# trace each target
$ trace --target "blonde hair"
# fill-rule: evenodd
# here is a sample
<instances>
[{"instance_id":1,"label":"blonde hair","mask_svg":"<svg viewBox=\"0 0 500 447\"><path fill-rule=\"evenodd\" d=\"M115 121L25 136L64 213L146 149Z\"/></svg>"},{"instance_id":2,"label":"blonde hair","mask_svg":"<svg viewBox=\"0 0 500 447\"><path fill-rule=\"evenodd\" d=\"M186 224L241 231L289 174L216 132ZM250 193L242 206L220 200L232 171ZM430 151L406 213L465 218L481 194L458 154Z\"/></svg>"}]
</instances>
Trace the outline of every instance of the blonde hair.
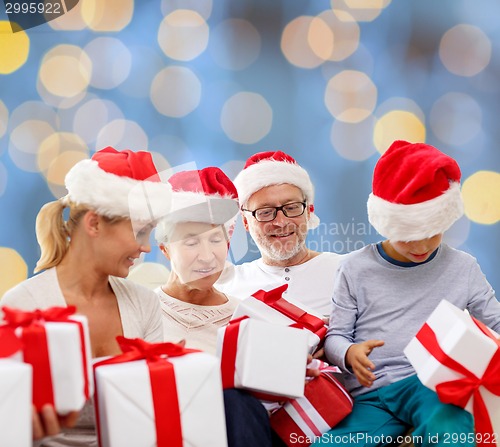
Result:
<instances>
[{"instance_id":1,"label":"blonde hair","mask_svg":"<svg viewBox=\"0 0 500 447\"><path fill-rule=\"evenodd\" d=\"M80 205L60 199L46 204L42 207L37 216L36 221L36 237L41 250L41 255L34 270L35 273L59 265L68 251L71 235L85 213L92 209L85 205ZM99 216L108 223L114 223L123 220L123 218L109 218L105 216ZM63 215L63 211L67 206L69 209L69 217L67 222L64 221Z\"/></svg>"}]
</instances>

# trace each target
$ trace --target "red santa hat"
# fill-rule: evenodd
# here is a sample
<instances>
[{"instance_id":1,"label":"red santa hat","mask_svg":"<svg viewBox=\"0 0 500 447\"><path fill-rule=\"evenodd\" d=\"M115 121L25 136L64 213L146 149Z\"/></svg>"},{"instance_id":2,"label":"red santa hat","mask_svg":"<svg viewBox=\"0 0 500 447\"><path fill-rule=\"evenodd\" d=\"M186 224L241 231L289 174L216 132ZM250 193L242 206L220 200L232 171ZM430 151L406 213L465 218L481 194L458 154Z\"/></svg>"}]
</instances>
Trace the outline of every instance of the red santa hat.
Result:
<instances>
[{"instance_id":1,"label":"red santa hat","mask_svg":"<svg viewBox=\"0 0 500 447\"><path fill-rule=\"evenodd\" d=\"M432 146L422 143L409 143L405 141L395 141L381 157L375 167L373 177L373 187L367 203L369 221L382 236L395 241L412 241L425 239L444 232L463 215L463 205L460 189L461 171L456 161Z\"/></svg>"},{"instance_id":2,"label":"red santa hat","mask_svg":"<svg viewBox=\"0 0 500 447\"><path fill-rule=\"evenodd\" d=\"M310 215L307 228L312 229L317 227L320 221L314 212L314 188L308 173L289 155L281 151L268 151L254 154L247 160L243 169L237 176L234 181L238 194L240 202L244 207L248 200L255 192L265 187L282 184L291 184L301 189L308 203Z\"/></svg>"},{"instance_id":3,"label":"red santa hat","mask_svg":"<svg viewBox=\"0 0 500 447\"><path fill-rule=\"evenodd\" d=\"M181 171L171 176L168 180L172 187L172 202L171 211L160 222L156 230L156 238L159 244L167 241L171 225L180 222L199 222L217 225L222 224L230 230L239 211L237 190L232 182L222 170L216 167L209 167L199 170Z\"/></svg>"},{"instance_id":4,"label":"red santa hat","mask_svg":"<svg viewBox=\"0 0 500 447\"><path fill-rule=\"evenodd\" d=\"M72 202L78 205L85 205L93 209L99 214L112 218L117 217L128 218L134 221L143 222L149 222L154 221L167 214L170 208L171 188L170 184L161 181L151 156L149 152L141 151L135 152L128 150L119 151L111 147L107 147L97 152L89 159L80 161L72 167L65 177L65 183L68 193L64 200Z\"/></svg>"}]
</instances>

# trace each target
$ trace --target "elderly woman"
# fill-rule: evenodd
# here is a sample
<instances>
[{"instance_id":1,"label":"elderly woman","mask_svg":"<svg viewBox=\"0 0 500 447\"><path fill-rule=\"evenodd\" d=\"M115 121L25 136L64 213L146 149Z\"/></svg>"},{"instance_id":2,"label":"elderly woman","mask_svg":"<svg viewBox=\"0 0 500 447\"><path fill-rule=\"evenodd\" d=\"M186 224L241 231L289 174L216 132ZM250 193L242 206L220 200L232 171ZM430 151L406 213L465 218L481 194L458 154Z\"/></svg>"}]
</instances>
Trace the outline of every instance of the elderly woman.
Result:
<instances>
[{"instance_id":1,"label":"elderly woman","mask_svg":"<svg viewBox=\"0 0 500 447\"><path fill-rule=\"evenodd\" d=\"M149 236L155 221L169 210L170 184L161 183L150 154L146 152L117 151L111 147L94 153L92 159L79 162L68 173L65 180L68 193L65 197L45 205L37 216L36 231L42 254L35 269L43 272L21 283L6 293L2 299L0 305L30 310L59 306L75 305L78 313L86 316L89 323L92 357L117 355L121 352L116 340L117 335L133 338L142 338L151 342L160 342L163 336L158 298L152 291L122 279L128 275L129 269L141 254L150 251ZM39 445L46 447L97 445L92 407L89 403L82 412L74 429L64 428L64 433L42 440ZM41 415L34 413L33 433L35 438L56 434L62 425L74 425L77 414L58 420L51 406L42 409ZM63 212L67 207L69 211L68 221L64 221Z\"/></svg>"},{"instance_id":2,"label":"elderly woman","mask_svg":"<svg viewBox=\"0 0 500 447\"><path fill-rule=\"evenodd\" d=\"M187 347L200 349L215 354L217 329L228 323L237 304L234 298L225 295L214 288L214 284L223 270L228 252L230 237L238 211L237 192L231 180L218 168L210 167L197 171L184 171L173 175L169 180L172 187L172 212L157 225L156 238L162 252L170 262L171 274L166 284L156 289L161 302L164 330L167 341L185 340ZM231 389L224 392L228 441L230 447L262 447L271 446L271 432L267 411L256 398L240 390Z\"/></svg>"},{"instance_id":3,"label":"elderly woman","mask_svg":"<svg viewBox=\"0 0 500 447\"><path fill-rule=\"evenodd\" d=\"M212 167L197 171L183 171L172 176L169 180L173 189L172 210L166 218L160 222L156 232L156 238L162 252L170 262L171 272L167 283L155 290L160 297L165 335L172 341L184 339L187 347L199 349L215 354L217 329L227 324L230 319L237 304L236 300L216 290L213 285L220 275L224 267L228 252L230 236L238 210L236 189L229 178L220 169Z\"/></svg>"}]
</instances>

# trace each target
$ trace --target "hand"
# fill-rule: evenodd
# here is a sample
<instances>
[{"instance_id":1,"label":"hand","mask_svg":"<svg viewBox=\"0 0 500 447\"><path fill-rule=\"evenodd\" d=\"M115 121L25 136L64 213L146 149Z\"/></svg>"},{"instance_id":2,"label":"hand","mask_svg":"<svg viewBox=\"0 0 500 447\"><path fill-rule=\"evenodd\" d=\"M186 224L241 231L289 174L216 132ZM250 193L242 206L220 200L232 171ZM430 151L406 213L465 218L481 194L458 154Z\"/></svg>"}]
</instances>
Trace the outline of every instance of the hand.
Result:
<instances>
[{"instance_id":1,"label":"hand","mask_svg":"<svg viewBox=\"0 0 500 447\"><path fill-rule=\"evenodd\" d=\"M313 358L315 359L319 359L325 361L326 361L325 352L324 348L322 347L313 353Z\"/></svg>"},{"instance_id":2,"label":"hand","mask_svg":"<svg viewBox=\"0 0 500 447\"><path fill-rule=\"evenodd\" d=\"M375 364L369 360L368 356L374 348L379 347L384 345L384 341L380 340L368 340L358 344L351 345L347 351L345 359L346 359L346 365L351 367L361 385L367 387L371 387L376 378L372 371L375 369Z\"/></svg>"},{"instance_id":3,"label":"hand","mask_svg":"<svg viewBox=\"0 0 500 447\"><path fill-rule=\"evenodd\" d=\"M47 436L53 436L59 433L62 427L73 427L76 423L80 412L71 412L64 416L58 416L55 411L54 407L49 404L44 405L39 413L37 412L35 407L33 405L32 414L33 436L34 440L40 439Z\"/></svg>"},{"instance_id":4,"label":"hand","mask_svg":"<svg viewBox=\"0 0 500 447\"><path fill-rule=\"evenodd\" d=\"M318 377L320 374L320 370L316 368L308 367L306 367L306 377ZM307 360L307 365L308 365L313 361L313 357L309 354Z\"/></svg>"}]
</instances>

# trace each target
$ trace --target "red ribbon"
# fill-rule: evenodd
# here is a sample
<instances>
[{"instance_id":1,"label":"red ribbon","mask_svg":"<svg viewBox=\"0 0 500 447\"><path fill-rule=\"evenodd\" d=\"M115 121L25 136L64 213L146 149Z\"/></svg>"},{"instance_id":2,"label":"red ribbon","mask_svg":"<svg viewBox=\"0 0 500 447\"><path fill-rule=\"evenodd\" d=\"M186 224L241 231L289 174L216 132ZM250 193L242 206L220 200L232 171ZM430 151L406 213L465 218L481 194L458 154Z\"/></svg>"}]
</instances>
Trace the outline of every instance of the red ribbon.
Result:
<instances>
[{"instance_id":1,"label":"red ribbon","mask_svg":"<svg viewBox=\"0 0 500 447\"><path fill-rule=\"evenodd\" d=\"M233 320L232 319L226 327L224 335L221 356L221 372L223 389L234 388L235 386L235 369L237 353L237 348L240 325L242 321L248 318L248 316L243 316Z\"/></svg>"},{"instance_id":2,"label":"red ribbon","mask_svg":"<svg viewBox=\"0 0 500 447\"><path fill-rule=\"evenodd\" d=\"M33 403L39 412L44 404L50 403L54 407L54 395L48 348L46 332L44 322L51 322L72 323L78 326L81 342L81 351L84 374L84 395L87 400L90 395L90 388L88 372L88 361L84 335L84 329L81 322L70 318L76 311L76 306L53 307L42 310L26 311L7 307L3 307L5 325L0 328L4 334L1 338L6 338L8 342L5 351L14 353L22 348L24 362L32 365L33 371ZM15 328L23 328L19 339L15 334ZM13 341L13 336L17 339L17 343Z\"/></svg>"},{"instance_id":3,"label":"red ribbon","mask_svg":"<svg viewBox=\"0 0 500 447\"><path fill-rule=\"evenodd\" d=\"M239 331L241 322L249 318L248 316L242 316L229 322L225 329L221 355L221 372L223 389L235 388L236 357L237 357ZM288 398L262 392L252 391L250 393L260 400L283 402L289 399Z\"/></svg>"},{"instance_id":4,"label":"red ribbon","mask_svg":"<svg viewBox=\"0 0 500 447\"><path fill-rule=\"evenodd\" d=\"M443 365L465 377L436 385L436 391L440 400L444 403L451 403L464 408L469 400L473 397L473 412L477 437L477 446L496 444L496 440L489 414L486 405L480 392L480 387L483 387L495 395L500 396L500 341L495 338L483 323L473 318L475 323L483 333L497 344L497 350L491 359L482 377L478 377L462 365L447 355L440 346L435 333L427 323L421 328L416 337L429 353Z\"/></svg>"},{"instance_id":5,"label":"red ribbon","mask_svg":"<svg viewBox=\"0 0 500 447\"><path fill-rule=\"evenodd\" d=\"M302 329L307 329L317 335L321 340L326 336L327 329L322 319L306 312L302 309L294 305L283 298L282 297L283 292L288 288L288 284L285 284L269 291L260 290L254 293L252 296L296 322L290 326Z\"/></svg>"},{"instance_id":6,"label":"red ribbon","mask_svg":"<svg viewBox=\"0 0 500 447\"><path fill-rule=\"evenodd\" d=\"M99 362L94 365L94 375L96 368L101 366L122 363L139 360L145 360L148 366L153 400L157 443L157 447L183 447L182 429L174 367L166 358L181 356L186 354L200 352L200 350L188 349L174 343L149 343L141 339L129 339L118 335L117 339L123 354ZM97 397L95 392L95 404L97 416L97 427L100 443L102 446Z\"/></svg>"}]
</instances>

